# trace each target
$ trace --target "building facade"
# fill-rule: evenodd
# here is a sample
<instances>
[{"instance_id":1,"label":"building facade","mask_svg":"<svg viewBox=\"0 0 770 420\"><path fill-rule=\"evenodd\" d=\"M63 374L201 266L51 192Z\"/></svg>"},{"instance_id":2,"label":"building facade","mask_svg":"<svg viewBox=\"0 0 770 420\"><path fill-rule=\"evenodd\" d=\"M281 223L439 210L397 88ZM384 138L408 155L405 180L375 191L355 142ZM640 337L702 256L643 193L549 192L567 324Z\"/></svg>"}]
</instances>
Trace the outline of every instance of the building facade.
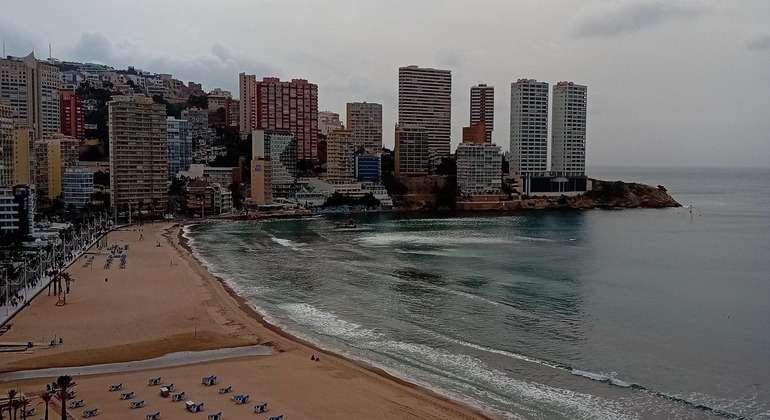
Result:
<instances>
[{"instance_id":1,"label":"building facade","mask_svg":"<svg viewBox=\"0 0 770 420\"><path fill-rule=\"evenodd\" d=\"M34 132L29 126L16 124L15 123L13 131L13 184L33 184L35 180L36 165L34 147Z\"/></svg>"},{"instance_id":2,"label":"building facade","mask_svg":"<svg viewBox=\"0 0 770 420\"><path fill-rule=\"evenodd\" d=\"M60 109L60 129L62 134L75 138L82 141L85 140L85 127L84 123L85 113L85 108L82 99L78 96L74 90L61 90L59 93Z\"/></svg>"},{"instance_id":3,"label":"building facade","mask_svg":"<svg viewBox=\"0 0 770 420\"><path fill-rule=\"evenodd\" d=\"M166 105L153 103L152 98L142 95L135 96L114 96L108 104L109 118L110 174L111 202L112 209L122 209L129 205L135 206L140 202L153 206L166 203L168 179L168 152L166 128Z\"/></svg>"},{"instance_id":4,"label":"building facade","mask_svg":"<svg viewBox=\"0 0 770 420\"><path fill-rule=\"evenodd\" d=\"M427 131L423 127L418 124L412 124L398 123L395 129L395 177L420 176L428 175L429 171L429 141Z\"/></svg>"},{"instance_id":5,"label":"building facade","mask_svg":"<svg viewBox=\"0 0 770 420\"><path fill-rule=\"evenodd\" d=\"M470 126L480 123L484 124L486 132L485 136L487 144L492 142L492 134L494 127L494 87L484 84L471 87L470 94Z\"/></svg>"},{"instance_id":6,"label":"building facade","mask_svg":"<svg viewBox=\"0 0 770 420\"><path fill-rule=\"evenodd\" d=\"M63 177L66 169L77 165L79 154L79 141L74 138L58 134L34 142L35 159L36 167L35 175L37 191L40 196L52 200L58 197L62 194L62 187Z\"/></svg>"},{"instance_id":7,"label":"building facade","mask_svg":"<svg viewBox=\"0 0 770 420\"><path fill-rule=\"evenodd\" d=\"M13 184L14 172L14 129L13 112L11 107L0 104L0 187L8 187Z\"/></svg>"},{"instance_id":8,"label":"building facade","mask_svg":"<svg viewBox=\"0 0 770 420\"><path fill-rule=\"evenodd\" d=\"M251 202L256 205L265 205L272 204L271 162L261 157L255 157L252 159L251 166Z\"/></svg>"},{"instance_id":9,"label":"building facade","mask_svg":"<svg viewBox=\"0 0 770 420\"><path fill-rule=\"evenodd\" d=\"M206 146L210 144L210 139L208 119L209 113L207 110L196 109L190 109L182 110L180 119L188 121L190 136L192 143L192 147L195 148Z\"/></svg>"},{"instance_id":10,"label":"building facade","mask_svg":"<svg viewBox=\"0 0 770 420\"><path fill-rule=\"evenodd\" d=\"M587 87L570 82L560 82L553 86L551 162L551 170L556 176L567 177L579 177L585 175L586 131Z\"/></svg>"},{"instance_id":11,"label":"building facade","mask_svg":"<svg viewBox=\"0 0 770 420\"><path fill-rule=\"evenodd\" d=\"M398 124L418 124L422 126L428 138L428 148L430 153L439 156L448 156L450 152L451 130L451 71L428 68L421 68L413 65L399 68Z\"/></svg>"},{"instance_id":12,"label":"building facade","mask_svg":"<svg viewBox=\"0 0 770 420\"><path fill-rule=\"evenodd\" d=\"M379 183L381 178L381 159L380 155L364 154L355 156L355 178L357 182L374 183Z\"/></svg>"},{"instance_id":13,"label":"building facade","mask_svg":"<svg viewBox=\"0 0 770 420\"><path fill-rule=\"evenodd\" d=\"M482 141L483 142L464 142L459 145L456 151L457 173L457 184L462 195L492 194L501 192L502 172L502 154L499 146Z\"/></svg>"},{"instance_id":14,"label":"building facade","mask_svg":"<svg viewBox=\"0 0 770 420\"><path fill-rule=\"evenodd\" d=\"M513 174L527 176L542 176L548 174L548 107L549 85L545 82L541 82L531 79L521 79L511 84L510 133L510 152L511 156L510 169Z\"/></svg>"},{"instance_id":15,"label":"building facade","mask_svg":"<svg viewBox=\"0 0 770 420\"><path fill-rule=\"evenodd\" d=\"M255 102L256 128L266 130L287 131L293 134L297 142L298 160L317 161L318 121L318 86L303 79L293 79L288 82L282 82L277 78L267 77L256 83Z\"/></svg>"},{"instance_id":16,"label":"building facade","mask_svg":"<svg viewBox=\"0 0 770 420\"><path fill-rule=\"evenodd\" d=\"M377 103L361 102L352 102L347 104L347 128L353 132L353 137L355 144L363 147L367 153L375 155L380 155L382 151L383 136L382 115L382 105Z\"/></svg>"},{"instance_id":17,"label":"building facade","mask_svg":"<svg viewBox=\"0 0 770 420\"><path fill-rule=\"evenodd\" d=\"M264 159L270 163L269 167L270 173L269 179L274 196L279 195L284 191L290 188L295 182L297 175L297 142L292 133L257 129L252 134L253 159Z\"/></svg>"},{"instance_id":18,"label":"building facade","mask_svg":"<svg viewBox=\"0 0 770 420\"><path fill-rule=\"evenodd\" d=\"M344 124L341 122L339 114L331 111L318 111L318 128L320 133L325 136L331 131L340 130L344 129Z\"/></svg>"},{"instance_id":19,"label":"building facade","mask_svg":"<svg viewBox=\"0 0 770 420\"><path fill-rule=\"evenodd\" d=\"M340 129L329 132L327 139L327 164L326 179L341 181L345 180L349 181L353 179L354 173L355 156L357 151L358 146L355 142L353 130L345 130Z\"/></svg>"},{"instance_id":20,"label":"building facade","mask_svg":"<svg viewBox=\"0 0 770 420\"><path fill-rule=\"evenodd\" d=\"M93 172L89 168L79 167L70 167L65 169L62 185L64 202L66 206L73 205L76 209L81 209L87 204L91 202L91 197L94 192Z\"/></svg>"},{"instance_id":21,"label":"building facade","mask_svg":"<svg viewBox=\"0 0 770 420\"><path fill-rule=\"evenodd\" d=\"M193 151L193 145L192 132L189 121L184 119L177 119L173 117L167 117L166 122L167 148L168 179L173 179L180 171L188 171L192 163Z\"/></svg>"},{"instance_id":22,"label":"building facade","mask_svg":"<svg viewBox=\"0 0 770 420\"><path fill-rule=\"evenodd\" d=\"M0 102L12 106L14 122L27 125L33 128L36 138L41 138L59 133L60 127L59 87L61 82L58 68L35 58L34 52L25 57L0 57Z\"/></svg>"},{"instance_id":23,"label":"building facade","mask_svg":"<svg viewBox=\"0 0 770 420\"><path fill-rule=\"evenodd\" d=\"M245 139L252 130L256 128L255 121L255 102L256 76L243 73L239 73L239 81L240 105L238 122L239 120L239 131L242 139Z\"/></svg>"}]
</instances>

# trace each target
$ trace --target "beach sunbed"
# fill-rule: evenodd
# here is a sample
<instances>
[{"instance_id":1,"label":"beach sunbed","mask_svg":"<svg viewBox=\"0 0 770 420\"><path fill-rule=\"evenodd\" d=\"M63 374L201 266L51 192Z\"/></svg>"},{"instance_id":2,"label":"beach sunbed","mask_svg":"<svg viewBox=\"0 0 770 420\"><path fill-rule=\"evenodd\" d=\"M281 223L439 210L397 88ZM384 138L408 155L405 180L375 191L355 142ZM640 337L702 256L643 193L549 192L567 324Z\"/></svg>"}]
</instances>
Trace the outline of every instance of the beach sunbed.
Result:
<instances>
[{"instance_id":1,"label":"beach sunbed","mask_svg":"<svg viewBox=\"0 0 770 420\"><path fill-rule=\"evenodd\" d=\"M116 391L121 390L123 389L123 385L121 382L120 384L110 385L109 387L109 391Z\"/></svg>"},{"instance_id":2,"label":"beach sunbed","mask_svg":"<svg viewBox=\"0 0 770 420\"><path fill-rule=\"evenodd\" d=\"M281 420L283 419L283 415L276 415L278 416L273 416L269 417L269 420Z\"/></svg>"},{"instance_id":3,"label":"beach sunbed","mask_svg":"<svg viewBox=\"0 0 770 420\"><path fill-rule=\"evenodd\" d=\"M176 394L173 394L172 397L172 401L175 402L180 401L185 399L186 395L184 391L181 392Z\"/></svg>"},{"instance_id":4,"label":"beach sunbed","mask_svg":"<svg viewBox=\"0 0 770 420\"><path fill-rule=\"evenodd\" d=\"M95 409L85 410L84 409L83 416L84 417L93 417L98 415L98 408L93 408Z\"/></svg>"},{"instance_id":5,"label":"beach sunbed","mask_svg":"<svg viewBox=\"0 0 770 420\"><path fill-rule=\"evenodd\" d=\"M161 377L156 377L158 378L152 378L148 380L148 385L151 386L155 386L160 385L161 381Z\"/></svg>"},{"instance_id":6,"label":"beach sunbed","mask_svg":"<svg viewBox=\"0 0 770 420\"><path fill-rule=\"evenodd\" d=\"M203 411L204 403L197 403L197 404L192 401L187 401L185 404L188 411L195 413L201 411Z\"/></svg>"},{"instance_id":7,"label":"beach sunbed","mask_svg":"<svg viewBox=\"0 0 770 420\"><path fill-rule=\"evenodd\" d=\"M263 404L258 404L254 406L254 412L257 413L261 413L266 412L268 408L268 404L266 403L261 403Z\"/></svg>"},{"instance_id":8,"label":"beach sunbed","mask_svg":"<svg viewBox=\"0 0 770 420\"><path fill-rule=\"evenodd\" d=\"M231 393L232 391L232 386L227 386L229 387L219 388L219 393L222 394L227 393Z\"/></svg>"},{"instance_id":9,"label":"beach sunbed","mask_svg":"<svg viewBox=\"0 0 770 420\"><path fill-rule=\"evenodd\" d=\"M172 383L165 386L165 387L169 392L173 392L174 390L174 383Z\"/></svg>"},{"instance_id":10,"label":"beach sunbed","mask_svg":"<svg viewBox=\"0 0 770 420\"><path fill-rule=\"evenodd\" d=\"M23 415L24 419L25 418L29 416L34 416L36 411L36 408L34 407L29 409L24 410Z\"/></svg>"},{"instance_id":11,"label":"beach sunbed","mask_svg":"<svg viewBox=\"0 0 770 420\"><path fill-rule=\"evenodd\" d=\"M84 406L84 400L82 399L78 400L76 400L70 401L69 405L71 409L79 408Z\"/></svg>"},{"instance_id":12,"label":"beach sunbed","mask_svg":"<svg viewBox=\"0 0 770 420\"><path fill-rule=\"evenodd\" d=\"M249 401L249 395L236 395L232 397L233 401L237 404L241 404L246 403Z\"/></svg>"},{"instance_id":13,"label":"beach sunbed","mask_svg":"<svg viewBox=\"0 0 770 420\"><path fill-rule=\"evenodd\" d=\"M161 414L160 412L156 412L156 413L146 415L146 420L158 420L161 418Z\"/></svg>"},{"instance_id":14,"label":"beach sunbed","mask_svg":"<svg viewBox=\"0 0 770 420\"><path fill-rule=\"evenodd\" d=\"M141 401L134 401L130 403L130 407L133 409L140 408L144 406L145 402L144 400L139 400Z\"/></svg>"},{"instance_id":15,"label":"beach sunbed","mask_svg":"<svg viewBox=\"0 0 770 420\"><path fill-rule=\"evenodd\" d=\"M208 415L208 420L221 420L222 418L222 413L221 412L217 413Z\"/></svg>"},{"instance_id":16,"label":"beach sunbed","mask_svg":"<svg viewBox=\"0 0 770 420\"><path fill-rule=\"evenodd\" d=\"M205 385L209 386L213 385L217 383L217 376L215 375L210 375L212 376L203 377L202 379L202 383Z\"/></svg>"},{"instance_id":17,"label":"beach sunbed","mask_svg":"<svg viewBox=\"0 0 770 420\"><path fill-rule=\"evenodd\" d=\"M121 393L120 398L122 400L130 399L134 398L135 393L132 390L131 392L127 392Z\"/></svg>"}]
</instances>

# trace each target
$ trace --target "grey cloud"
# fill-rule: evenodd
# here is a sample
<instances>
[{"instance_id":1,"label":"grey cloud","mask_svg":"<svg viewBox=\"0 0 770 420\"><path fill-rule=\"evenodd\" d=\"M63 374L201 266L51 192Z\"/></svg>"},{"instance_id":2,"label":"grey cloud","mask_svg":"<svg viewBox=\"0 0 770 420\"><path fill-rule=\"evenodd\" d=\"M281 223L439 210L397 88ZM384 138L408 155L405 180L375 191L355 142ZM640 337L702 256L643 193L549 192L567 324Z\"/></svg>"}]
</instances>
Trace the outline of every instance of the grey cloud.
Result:
<instances>
[{"instance_id":1,"label":"grey cloud","mask_svg":"<svg viewBox=\"0 0 770 420\"><path fill-rule=\"evenodd\" d=\"M770 51L770 32L764 32L755 34L748 38L745 44L747 48L753 51Z\"/></svg>"},{"instance_id":2,"label":"grey cloud","mask_svg":"<svg viewBox=\"0 0 770 420\"><path fill-rule=\"evenodd\" d=\"M639 1L625 3L589 13L580 20L573 31L578 37L610 37L623 34L636 32L659 25L667 21L681 19L691 19L701 14L706 10L699 6L695 6L689 3L673 1Z\"/></svg>"},{"instance_id":3,"label":"grey cloud","mask_svg":"<svg viewBox=\"0 0 770 420\"><path fill-rule=\"evenodd\" d=\"M95 62L108 65L115 65L115 57L113 45L109 38L100 33L96 33L84 32L74 46L66 49L66 53L67 60L77 60L89 62Z\"/></svg>"},{"instance_id":4,"label":"grey cloud","mask_svg":"<svg viewBox=\"0 0 770 420\"><path fill-rule=\"evenodd\" d=\"M4 44L7 55L22 56L26 56L31 51L35 49L40 43L39 39L35 34L28 32L17 26L5 20L0 20L0 40ZM35 55L43 56L42 51L40 51ZM47 58L47 50L45 55Z\"/></svg>"}]
</instances>

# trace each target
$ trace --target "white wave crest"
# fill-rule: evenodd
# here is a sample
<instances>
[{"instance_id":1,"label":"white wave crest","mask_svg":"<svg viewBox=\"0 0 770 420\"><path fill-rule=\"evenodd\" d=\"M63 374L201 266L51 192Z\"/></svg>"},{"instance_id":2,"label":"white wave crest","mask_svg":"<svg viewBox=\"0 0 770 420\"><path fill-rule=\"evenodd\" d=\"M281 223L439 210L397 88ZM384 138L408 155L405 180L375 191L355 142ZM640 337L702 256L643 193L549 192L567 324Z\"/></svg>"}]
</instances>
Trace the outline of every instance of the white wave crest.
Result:
<instances>
[{"instance_id":1,"label":"white wave crest","mask_svg":"<svg viewBox=\"0 0 770 420\"><path fill-rule=\"evenodd\" d=\"M337 315L324 311L305 303L288 303L279 305L278 308L286 312L288 317L298 324L308 327L317 333L329 336L350 340L375 340L381 337L381 334L351 322L340 319Z\"/></svg>"}]
</instances>

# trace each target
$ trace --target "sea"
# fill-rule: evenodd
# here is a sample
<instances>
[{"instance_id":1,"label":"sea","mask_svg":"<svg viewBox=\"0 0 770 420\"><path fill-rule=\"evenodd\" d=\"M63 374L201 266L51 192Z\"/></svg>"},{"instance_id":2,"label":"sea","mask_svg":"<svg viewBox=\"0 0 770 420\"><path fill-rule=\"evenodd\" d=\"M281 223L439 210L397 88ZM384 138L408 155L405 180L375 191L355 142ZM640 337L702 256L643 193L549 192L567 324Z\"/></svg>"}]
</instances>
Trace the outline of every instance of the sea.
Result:
<instances>
[{"instance_id":1,"label":"sea","mask_svg":"<svg viewBox=\"0 0 770 420\"><path fill-rule=\"evenodd\" d=\"M684 208L492 213L353 214L357 228L337 229L335 223L349 219L326 217L211 223L188 228L186 233L200 259L271 322L324 348L370 364L502 419L649 419L770 418L770 169L658 168L589 167L589 177L664 186Z\"/></svg>"}]
</instances>

